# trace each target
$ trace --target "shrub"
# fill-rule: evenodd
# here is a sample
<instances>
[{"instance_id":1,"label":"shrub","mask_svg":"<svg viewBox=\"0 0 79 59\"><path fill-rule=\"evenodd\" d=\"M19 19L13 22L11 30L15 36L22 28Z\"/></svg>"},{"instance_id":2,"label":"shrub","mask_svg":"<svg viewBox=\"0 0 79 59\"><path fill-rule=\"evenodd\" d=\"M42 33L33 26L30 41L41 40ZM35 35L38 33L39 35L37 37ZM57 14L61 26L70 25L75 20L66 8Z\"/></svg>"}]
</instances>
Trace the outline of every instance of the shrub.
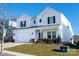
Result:
<instances>
[{"instance_id":1,"label":"shrub","mask_svg":"<svg viewBox=\"0 0 79 59\"><path fill-rule=\"evenodd\" d=\"M39 39L35 42L37 43L41 43L52 44L52 40L48 39Z\"/></svg>"},{"instance_id":2,"label":"shrub","mask_svg":"<svg viewBox=\"0 0 79 59\"><path fill-rule=\"evenodd\" d=\"M8 38L8 42L14 42L14 40L12 36Z\"/></svg>"},{"instance_id":3,"label":"shrub","mask_svg":"<svg viewBox=\"0 0 79 59\"><path fill-rule=\"evenodd\" d=\"M45 39L38 39L36 43L46 43L48 41Z\"/></svg>"},{"instance_id":4,"label":"shrub","mask_svg":"<svg viewBox=\"0 0 79 59\"><path fill-rule=\"evenodd\" d=\"M35 39L31 39L30 42L30 43L34 43L35 41Z\"/></svg>"},{"instance_id":5,"label":"shrub","mask_svg":"<svg viewBox=\"0 0 79 59\"><path fill-rule=\"evenodd\" d=\"M58 45L59 44L61 43L61 37L59 35L55 41Z\"/></svg>"},{"instance_id":6,"label":"shrub","mask_svg":"<svg viewBox=\"0 0 79 59\"><path fill-rule=\"evenodd\" d=\"M76 48L79 49L79 40L76 44Z\"/></svg>"},{"instance_id":7,"label":"shrub","mask_svg":"<svg viewBox=\"0 0 79 59\"><path fill-rule=\"evenodd\" d=\"M65 44L65 46L69 46L70 48L75 49L76 47L76 45L74 44Z\"/></svg>"}]
</instances>

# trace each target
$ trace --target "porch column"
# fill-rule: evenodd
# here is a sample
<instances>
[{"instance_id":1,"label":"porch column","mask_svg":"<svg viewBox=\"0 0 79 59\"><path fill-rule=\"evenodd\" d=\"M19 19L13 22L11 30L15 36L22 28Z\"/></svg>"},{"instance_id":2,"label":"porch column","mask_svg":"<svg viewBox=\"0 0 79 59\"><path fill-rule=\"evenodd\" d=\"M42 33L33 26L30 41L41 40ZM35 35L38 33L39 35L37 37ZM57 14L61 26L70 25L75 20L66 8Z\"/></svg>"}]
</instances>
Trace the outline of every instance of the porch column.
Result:
<instances>
[{"instance_id":1,"label":"porch column","mask_svg":"<svg viewBox=\"0 0 79 59\"><path fill-rule=\"evenodd\" d=\"M60 34L61 40L61 42L63 37L62 32L62 25L60 25L59 30L60 30Z\"/></svg>"}]
</instances>

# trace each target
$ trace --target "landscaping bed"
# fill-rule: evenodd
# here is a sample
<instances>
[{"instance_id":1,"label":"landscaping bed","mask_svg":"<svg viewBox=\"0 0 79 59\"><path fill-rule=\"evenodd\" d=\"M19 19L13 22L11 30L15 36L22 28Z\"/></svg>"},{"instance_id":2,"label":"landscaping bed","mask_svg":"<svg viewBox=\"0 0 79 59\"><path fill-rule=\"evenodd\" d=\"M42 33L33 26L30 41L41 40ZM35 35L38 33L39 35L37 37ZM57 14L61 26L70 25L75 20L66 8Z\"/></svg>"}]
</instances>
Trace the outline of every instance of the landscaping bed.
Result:
<instances>
[{"instance_id":1,"label":"landscaping bed","mask_svg":"<svg viewBox=\"0 0 79 59\"><path fill-rule=\"evenodd\" d=\"M17 52L28 54L30 54L40 56L79 56L79 49L70 49L70 52L66 53L62 52L60 52L57 50L61 47L60 46L59 44L25 44L21 45L9 48L5 49L6 50Z\"/></svg>"},{"instance_id":2,"label":"landscaping bed","mask_svg":"<svg viewBox=\"0 0 79 59\"><path fill-rule=\"evenodd\" d=\"M50 44L54 43L55 44L60 44L60 41L58 39L52 40L54 39L39 39L34 43L39 43Z\"/></svg>"}]
</instances>

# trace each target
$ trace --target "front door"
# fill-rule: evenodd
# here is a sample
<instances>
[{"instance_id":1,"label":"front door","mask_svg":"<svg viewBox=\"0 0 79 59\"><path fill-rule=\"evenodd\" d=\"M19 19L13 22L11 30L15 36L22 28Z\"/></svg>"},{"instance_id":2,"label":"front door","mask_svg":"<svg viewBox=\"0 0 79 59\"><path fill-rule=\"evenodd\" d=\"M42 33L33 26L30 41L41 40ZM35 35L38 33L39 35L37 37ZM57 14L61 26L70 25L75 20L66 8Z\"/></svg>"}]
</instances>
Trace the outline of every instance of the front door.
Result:
<instances>
[{"instance_id":1,"label":"front door","mask_svg":"<svg viewBox=\"0 0 79 59\"><path fill-rule=\"evenodd\" d=\"M47 38L50 39L51 39L52 35L51 37L51 32L47 32Z\"/></svg>"},{"instance_id":2,"label":"front door","mask_svg":"<svg viewBox=\"0 0 79 59\"><path fill-rule=\"evenodd\" d=\"M39 32L39 39L42 39L43 37L43 33L41 32Z\"/></svg>"}]
</instances>

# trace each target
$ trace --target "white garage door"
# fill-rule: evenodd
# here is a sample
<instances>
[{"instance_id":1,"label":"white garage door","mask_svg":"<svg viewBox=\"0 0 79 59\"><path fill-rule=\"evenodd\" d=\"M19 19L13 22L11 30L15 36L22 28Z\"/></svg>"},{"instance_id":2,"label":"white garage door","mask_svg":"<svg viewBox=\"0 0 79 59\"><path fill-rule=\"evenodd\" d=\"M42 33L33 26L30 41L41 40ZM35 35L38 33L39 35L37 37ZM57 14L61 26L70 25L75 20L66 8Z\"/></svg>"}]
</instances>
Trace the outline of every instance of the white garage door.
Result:
<instances>
[{"instance_id":1,"label":"white garage door","mask_svg":"<svg viewBox=\"0 0 79 59\"><path fill-rule=\"evenodd\" d=\"M17 30L14 30L14 34L15 32L14 36L15 42L30 42L31 39L35 39L35 34L34 30L26 29L21 29Z\"/></svg>"}]
</instances>

